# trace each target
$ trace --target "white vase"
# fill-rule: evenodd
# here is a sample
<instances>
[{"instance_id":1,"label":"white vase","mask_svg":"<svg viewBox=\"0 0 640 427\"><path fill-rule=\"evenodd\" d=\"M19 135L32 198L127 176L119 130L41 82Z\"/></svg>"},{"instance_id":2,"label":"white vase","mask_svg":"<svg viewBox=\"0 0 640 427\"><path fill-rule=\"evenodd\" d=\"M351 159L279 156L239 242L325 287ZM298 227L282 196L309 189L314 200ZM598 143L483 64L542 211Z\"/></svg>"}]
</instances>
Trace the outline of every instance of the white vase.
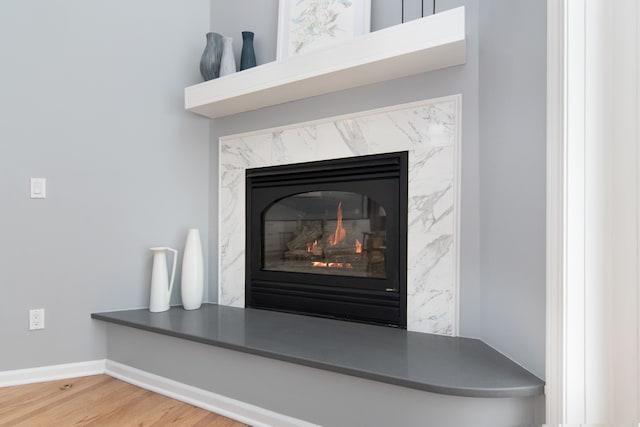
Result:
<instances>
[{"instance_id":1,"label":"white vase","mask_svg":"<svg viewBox=\"0 0 640 427\"><path fill-rule=\"evenodd\" d=\"M155 247L150 249L154 254L153 258L150 293L150 304L149 308L150 312L161 312L169 310L170 306L170 300L173 287L176 268L176 264L178 252L172 248L164 247ZM170 281L168 275L166 253L169 251L173 253L173 266L171 272L171 276Z\"/></svg>"},{"instance_id":2,"label":"white vase","mask_svg":"<svg viewBox=\"0 0 640 427\"><path fill-rule=\"evenodd\" d=\"M233 50L233 38L229 37L223 37L223 48L220 66L220 70L219 75L220 77L237 72L235 58Z\"/></svg>"},{"instance_id":3,"label":"white vase","mask_svg":"<svg viewBox=\"0 0 640 427\"><path fill-rule=\"evenodd\" d=\"M182 267L181 293L183 306L185 310L194 310L200 308L203 300L203 292L204 288L203 275L203 256L200 235L198 229L189 229L184 252Z\"/></svg>"}]
</instances>

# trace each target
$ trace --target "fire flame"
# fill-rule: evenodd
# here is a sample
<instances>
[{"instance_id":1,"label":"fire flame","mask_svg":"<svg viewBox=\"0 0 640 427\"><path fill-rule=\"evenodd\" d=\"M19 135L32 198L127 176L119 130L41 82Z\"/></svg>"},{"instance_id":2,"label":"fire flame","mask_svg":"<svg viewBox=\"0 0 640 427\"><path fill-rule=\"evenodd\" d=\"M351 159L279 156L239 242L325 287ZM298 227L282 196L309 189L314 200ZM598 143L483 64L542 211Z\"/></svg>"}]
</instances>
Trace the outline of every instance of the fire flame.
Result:
<instances>
[{"instance_id":1,"label":"fire flame","mask_svg":"<svg viewBox=\"0 0 640 427\"><path fill-rule=\"evenodd\" d=\"M336 229L334 235L330 237L328 241L329 245L334 246L336 245L346 237L346 230L342 226L342 220L343 216L342 211L341 202L339 202L338 207L337 216L337 220Z\"/></svg>"},{"instance_id":2,"label":"fire flame","mask_svg":"<svg viewBox=\"0 0 640 427\"><path fill-rule=\"evenodd\" d=\"M346 268L348 269L353 268L351 263L347 263L327 262L312 262L312 266L314 267L335 268Z\"/></svg>"},{"instance_id":3,"label":"fire flame","mask_svg":"<svg viewBox=\"0 0 640 427\"><path fill-rule=\"evenodd\" d=\"M337 222L335 232L327 240L328 246L334 246L336 245L346 238L347 231L342 227L343 215L341 202L339 202L337 212ZM316 261L311 262L312 267L349 269L353 268L351 263ZM356 238L355 245L355 254L362 254L362 243ZM310 253L317 249L318 244L317 240L311 244L307 244L307 252Z\"/></svg>"},{"instance_id":4,"label":"fire flame","mask_svg":"<svg viewBox=\"0 0 640 427\"><path fill-rule=\"evenodd\" d=\"M313 250L317 248L318 243L316 239L312 244L307 245L307 252L309 253L313 252Z\"/></svg>"}]
</instances>

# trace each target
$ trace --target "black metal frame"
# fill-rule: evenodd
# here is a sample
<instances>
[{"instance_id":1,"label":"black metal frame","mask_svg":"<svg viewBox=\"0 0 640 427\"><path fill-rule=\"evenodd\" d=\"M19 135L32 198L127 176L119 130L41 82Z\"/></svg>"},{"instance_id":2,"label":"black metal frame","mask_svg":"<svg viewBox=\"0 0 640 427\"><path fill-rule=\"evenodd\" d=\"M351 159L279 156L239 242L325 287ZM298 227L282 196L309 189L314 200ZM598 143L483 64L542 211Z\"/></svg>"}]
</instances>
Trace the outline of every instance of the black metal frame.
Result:
<instances>
[{"instance_id":1,"label":"black metal frame","mask_svg":"<svg viewBox=\"0 0 640 427\"><path fill-rule=\"evenodd\" d=\"M400 152L343 159L252 169L246 170L246 263L245 306L250 307L298 313L394 326L406 328L407 217L408 152ZM387 234L386 279L275 271L263 270L262 238L263 214L273 203L286 197L312 191L345 191L365 194L384 206L387 214Z\"/></svg>"},{"instance_id":2,"label":"black metal frame","mask_svg":"<svg viewBox=\"0 0 640 427\"><path fill-rule=\"evenodd\" d=\"M404 18L405 0L401 0L401 23L405 23ZM421 3L421 17L424 17L424 0L422 0ZM436 13L436 0L433 0L433 5L432 14L435 15Z\"/></svg>"}]
</instances>

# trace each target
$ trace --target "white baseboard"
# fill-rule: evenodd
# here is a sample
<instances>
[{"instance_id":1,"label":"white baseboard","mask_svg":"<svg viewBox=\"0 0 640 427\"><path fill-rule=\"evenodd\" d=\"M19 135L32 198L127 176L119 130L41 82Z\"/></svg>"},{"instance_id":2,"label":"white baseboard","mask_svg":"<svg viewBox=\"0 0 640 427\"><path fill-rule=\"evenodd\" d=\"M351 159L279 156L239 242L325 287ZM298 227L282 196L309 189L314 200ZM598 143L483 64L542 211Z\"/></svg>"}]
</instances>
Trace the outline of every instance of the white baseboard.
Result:
<instances>
[{"instance_id":1,"label":"white baseboard","mask_svg":"<svg viewBox=\"0 0 640 427\"><path fill-rule=\"evenodd\" d=\"M114 361L106 360L106 374L137 386L227 417L257 427L319 427L318 425L284 415L211 392L140 370Z\"/></svg>"},{"instance_id":2,"label":"white baseboard","mask_svg":"<svg viewBox=\"0 0 640 427\"><path fill-rule=\"evenodd\" d=\"M0 371L0 387L28 384L63 379L103 374L105 373L105 360L97 360L95 361L81 362L32 368L6 371Z\"/></svg>"}]
</instances>

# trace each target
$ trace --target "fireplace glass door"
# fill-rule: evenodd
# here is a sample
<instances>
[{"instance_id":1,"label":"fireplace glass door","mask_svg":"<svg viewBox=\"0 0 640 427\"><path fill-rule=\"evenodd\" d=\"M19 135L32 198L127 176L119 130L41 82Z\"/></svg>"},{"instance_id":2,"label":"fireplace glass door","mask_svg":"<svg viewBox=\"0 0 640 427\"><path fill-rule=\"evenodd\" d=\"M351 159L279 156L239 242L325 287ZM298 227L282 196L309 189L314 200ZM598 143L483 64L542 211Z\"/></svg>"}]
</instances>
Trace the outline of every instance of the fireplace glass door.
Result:
<instances>
[{"instance_id":1,"label":"fireplace glass door","mask_svg":"<svg viewBox=\"0 0 640 427\"><path fill-rule=\"evenodd\" d=\"M247 189L246 306L400 326L406 326L406 297L407 153L386 154L247 170Z\"/></svg>"},{"instance_id":2,"label":"fireplace glass door","mask_svg":"<svg viewBox=\"0 0 640 427\"><path fill-rule=\"evenodd\" d=\"M335 275L359 277L386 278L385 260L386 248L386 213L385 208L366 195L342 191L313 191L294 195L280 200L269 207L263 217L263 270Z\"/></svg>"}]
</instances>

